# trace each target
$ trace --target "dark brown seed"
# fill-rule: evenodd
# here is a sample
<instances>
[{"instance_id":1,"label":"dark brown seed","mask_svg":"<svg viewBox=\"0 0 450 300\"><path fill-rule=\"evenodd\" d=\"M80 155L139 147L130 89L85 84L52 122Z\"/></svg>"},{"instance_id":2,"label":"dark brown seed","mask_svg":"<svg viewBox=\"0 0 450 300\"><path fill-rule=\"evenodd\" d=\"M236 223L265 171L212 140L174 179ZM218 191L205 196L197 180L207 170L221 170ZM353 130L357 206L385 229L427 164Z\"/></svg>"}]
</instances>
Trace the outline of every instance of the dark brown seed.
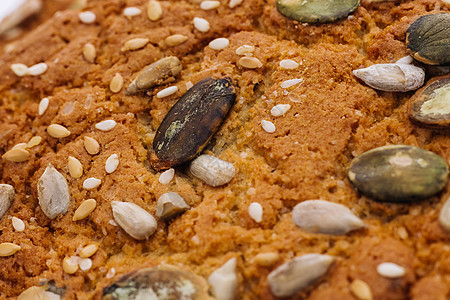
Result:
<instances>
[{"instance_id":1,"label":"dark brown seed","mask_svg":"<svg viewBox=\"0 0 450 300\"><path fill-rule=\"evenodd\" d=\"M408 50L415 59L424 63L432 65L450 65L450 13L441 13L439 14L431 14L422 16L412 23L407 30L407 34L406 41Z\"/></svg>"},{"instance_id":2,"label":"dark brown seed","mask_svg":"<svg viewBox=\"0 0 450 300\"><path fill-rule=\"evenodd\" d=\"M208 294L208 286L203 278L190 272L180 270L168 265L151 268L146 268L132 272L124 276L116 282L103 290L102 300L116 300L139 299L160 299L175 300L179 299L194 300L214 300Z\"/></svg>"},{"instance_id":3,"label":"dark brown seed","mask_svg":"<svg viewBox=\"0 0 450 300\"><path fill-rule=\"evenodd\" d=\"M229 78L221 79L206 78L196 84L183 95L171 109L166 116L158 129L153 142L153 148L154 152L151 157L152 166L157 170L163 169L189 161L202 151L208 142L220 126L235 101L236 95L233 87Z\"/></svg>"},{"instance_id":4,"label":"dark brown seed","mask_svg":"<svg viewBox=\"0 0 450 300\"><path fill-rule=\"evenodd\" d=\"M446 128L450 127L450 75L445 75L447 76L438 77L431 80L422 88L415 93L411 100L409 107L409 114L411 121L423 127L436 128Z\"/></svg>"}]
</instances>

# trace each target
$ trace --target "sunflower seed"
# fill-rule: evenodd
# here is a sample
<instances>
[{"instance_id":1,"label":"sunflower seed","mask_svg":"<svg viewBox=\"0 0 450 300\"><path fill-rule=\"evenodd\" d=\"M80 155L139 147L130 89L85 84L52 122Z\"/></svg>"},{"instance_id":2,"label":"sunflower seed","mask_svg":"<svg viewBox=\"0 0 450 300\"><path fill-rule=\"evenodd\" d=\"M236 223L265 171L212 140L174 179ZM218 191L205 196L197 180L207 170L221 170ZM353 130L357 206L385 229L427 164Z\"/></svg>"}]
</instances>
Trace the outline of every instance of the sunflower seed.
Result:
<instances>
[{"instance_id":1,"label":"sunflower seed","mask_svg":"<svg viewBox=\"0 0 450 300\"><path fill-rule=\"evenodd\" d=\"M80 161L74 157L70 156L69 155L68 162L68 166L69 174L74 178L79 178L82 176L83 172L83 167Z\"/></svg>"},{"instance_id":2,"label":"sunflower seed","mask_svg":"<svg viewBox=\"0 0 450 300\"><path fill-rule=\"evenodd\" d=\"M174 178L175 170L172 168L171 168L167 170L163 172L162 172L158 179L161 184L169 184L172 179Z\"/></svg>"},{"instance_id":3,"label":"sunflower seed","mask_svg":"<svg viewBox=\"0 0 450 300\"><path fill-rule=\"evenodd\" d=\"M96 15L93 12L87 11L83 12L80 12L78 15L79 18L82 23L89 24L94 23L96 19Z\"/></svg>"},{"instance_id":4,"label":"sunflower seed","mask_svg":"<svg viewBox=\"0 0 450 300\"><path fill-rule=\"evenodd\" d=\"M163 220L167 220L172 218L182 213L191 207L185 203L183 198L176 193L172 192L164 194L160 196L157 202L156 215Z\"/></svg>"},{"instance_id":5,"label":"sunflower seed","mask_svg":"<svg viewBox=\"0 0 450 300\"><path fill-rule=\"evenodd\" d=\"M49 164L39 179L37 185L39 204L42 210L47 217L51 219L55 219L58 215L63 214L67 212L69 206L70 198L68 187L66 180L51 164Z\"/></svg>"},{"instance_id":6,"label":"sunflower seed","mask_svg":"<svg viewBox=\"0 0 450 300\"><path fill-rule=\"evenodd\" d=\"M119 158L117 154L113 154L107 158L105 165L105 169L108 174L113 173L117 168L119 164Z\"/></svg>"},{"instance_id":7,"label":"sunflower seed","mask_svg":"<svg viewBox=\"0 0 450 300\"><path fill-rule=\"evenodd\" d=\"M193 175L206 183L211 186L215 187L227 184L229 182L234 178L235 174L235 170L234 165L230 163L213 156L204 154L199 156L191 162L190 167L190 171Z\"/></svg>"},{"instance_id":8,"label":"sunflower seed","mask_svg":"<svg viewBox=\"0 0 450 300\"><path fill-rule=\"evenodd\" d=\"M45 112L47 109L49 105L49 99L47 98L43 98L40 102L39 104L38 111L39 116L42 116Z\"/></svg>"},{"instance_id":9,"label":"sunflower seed","mask_svg":"<svg viewBox=\"0 0 450 300\"><path fill-rule=\"evenodd\" d=\"M365 282L361 280L357 279L353 280L350 286L350 290L354 296L355 296L360 300L373 300L372 290L371 289L369 285Z\"/></svg>"},{"instance_id":10,"label":"sunflower seed","mask_svg":"<svg viewBox=\"0 0 450 300\"><path fill-rule=\"evenodd\" d=\"M362 220L357 217L345 206L327 201L321 200L307 200L296 205L292 212L292 218L295 224L302 229L309 232L314 233L341 235L347 234L348 232L366 227Z\"/></svg>"},{"instance_id":11,"label":"sunflower seed","mask_svg":"<svg viewBox=\"0 0 450 300\"><path fill-rule=\"evenodd\" d=\"M169 47L174 47L179 45L187 41L188 37L184 35L180 34L173 34L175 35L168 36L165 40L165 44Z\"/></svg>"},{"instance_id":12,"label":"sunflower seed","mask_svg":"<svg viewBox=\"0 0 450 300\"><path fill-rule=\"evenodd\" d=\"M96 54L96 49L94 45L90 43L88 43L84 45L83 50L83 55L87 62L93 63L95 62Z\"/></svg>"},{"instance_id":13,"label":"sunflower seed","mask_svg":"<svg viewBox=\"0 0 450 300\"><path fill-rule=\"evenodd\" d=\"M79 251L79 256L82 258L88 258L94 255L97 251L99 247L99 244L97 243L91 243L84 247Z\"/></svg>"},{"instance_id":14,"label":"sunflower seed","mask_svg":"<svg viewBox=\"0 0 450 300\"><path fill-rule=\"evenodd\" d=\"M18 245L11 243L4 242L6 243L0 243L0 257L5 257L14 255L17 251L21 250L21 247Z\"/></svg>"},{"instance_id":15,"label":"sunflower seed","mask_svg":"<svg viewBox=\"0 0 450 300\"><path fill-rule=\"evenodd\" d=\"M56 138L61 138L68 137L71 133L67 128L61 125L57 124L52 124L47 127L47 132L51 137Z\"/></svg>"},{"instance_id":16,"label":"sunflower seed","mask_svg":"<svg viewBox=\"0 0 450 300\"><path fill-rule=\"evenodd\" d=\"M143 48L144 46L148 44L149 40L148 38L133 38L135 39L128 40L121 49L122 53L123 52L131 50L135 50Z\"/></svg>"},{"instance_id":17,"label":"sunflower seed","mask_svg":"<svg viewBox=\"0 0 450 300\"><path fill-rule=\"evenodd\" d=\"M84 180L83 184L83 188L84 188L88 190L94 189L101 185L101 179L97 179L97 178L92 177Z\"/></svg>"},{"instance_id":18,"label":"sunflower seed","mask_svg":"<svg viewBox=\"0 0 450 300\"><path fill-rule=\"evenodd\" d=\"M98 154L99 152L100 147L98 142L94 139L90 137L85 137L84 140L84 146L87 152L92 155Z\"/></svg>"},{"instance_id":19,"label":"sunflower seed","mask_svg":"<svg viewBox=\"0 0 450 300\"><path fill-rule=\"evenodd\" d=\"M222 50L229 46L229 40L225 38L217 38L215 39L209 43L209 47L215 50Z\"/></svg>"},{"instance_id":20,"label":"sunflower seed","mask_svg":"<svg viewBox=\"0 0 450 300\"><path fill-rule=\"evenodd\" d=\"M301 256L293 258L293 259L283 264L270 273L267 279L271 292L278 297L287 297L292 296L299 291L311 285L322 276L326 273L328 269L334 260L334 257L328 255L314 254L306 254Z\"/></svg>"},{"instance_id":21,"label":"sunflower seed","mask_svg":"<svg viewBox=\"0 0 450 300\"><path fill-rule=\"evenodd\" d=\"M441 209L439 216L439 222L442 227L448 232L450 233L450 196L445 202L442 208Z\"/></svg>"},{"instance_id":22,"label":"sunflower seed","mask_svg":"<svg viewBox=\"0 0 450 300\"><path fill-rule=\"evenodd\" d=\"M156 21L161 18L162 14L162 8L159 2L158 1L150 0L148 4L147 10L147 14L148 18L152 21Z\"/></svg>"},{"instance_id":23,"label":"sunflower seed","mask_svg":"<svg viewBox=\"0 0 450 300\"><path fill-rule=\"evenodd\" d=\"M124 82L123 77L118 73L116 73L114 77L112 79L110 83L110 88L111 92L116 93L120 92L121 88L122 89Z\"/></svg>"},{"instance_id":24,"label":"sunflower seed","mask_svg":"<svg viewBox=\"0 0 450 300\"><path fill-rule=\"evenodd\" d=\"M15 194L14 187L8 184L0 184L0 221L12 204L14 199Z\"/></svg>"},{"instance_id":25,"label":"sunflower seed","mask_svg":"<svg viewBox=\"0 0 450 300\"><path fill-rule=\"evenodd\" d=\"M88 200L84 200L79 206L74 213L72 221L77 221L86 218L96 207L96 200L94 199L86 199Z\"/></svg>"},{"instance_id":26,"label":"sunflower seed","mask_svg":"<svg viewBox=\"0 0 450 300\"><path fill-rule=\"evenodd\" d=\"M15 63L10 66L10 67L14 74L20 77L27 75L28 69L29 68L25 65L20 63Z\"/></svg>"},{"instance_id":27,"label":"sunflower seed","mask_svg":"<svg viewBox=\"0 0 450 300\"><path fill-rule=\"evenodd\" d=\"M12 149L6 152L2 155L2 159L4 159L13 162L22 162L26 161L30 158L30 154L27 150L20 148L14 148L16 149Z\"/></svg>"},{"instance_id":28,"label":"sunflower seed","mask_svg":"<svg viewBox=\"0 0 450 300\"><path fill-rule=\"evenodd\" d=\"M391 278L398 278L404 276L406 272L404 268L394 263L389 262L385 262L380 264L377 266L377 273L382 276L384 277Z\"/></svg>"},{"instance_id":29,"label":"sunflower seed","mask_svg":"<svg viewBox=\"0 0 450 300\"><path fill-rule=\"evenodd\" d=\"M139 206L133 203L128 202L112 201L111 204L113 212L114 219L124 231L128 233L132 237L138 240L142 240L147 239L156 231L157 225L155 218L149 213L145 210Z\"/></svg>"},{"instance_id":30,"label":"sunflower seed","mask_svg":"<svg viewBox=\"0 0 450 300\"><path fill-rule=\"evenodd\" d=\"M11 222L12 220L12 225L16 232L21 232L25 230L25 223L20 219L16 217L12 217Z\"/></svg>"},{"instance_id":31,"label":"sunflower seed","mask_svg":"<svg viewBox=\"0 0 450 300\"><path fill-rule=\"evenodd\" d=\"M236 267L237 263L236 258L232 258L226 262L226 263L216 270L209 276L208 281L212 287L213 293L217 300L230 300L235 299L237 284Z\"/></svg>"},{"instance_id":32,"label":"sunflower seed","mask_svg":"<svg viewBox=\"0 0 450 300\"><path fill-rule=\"evenodd\" d=\"M105 120L100 122L95 125L95 128L102 131L109 131L113 129L117 124L116 121L112 120Z\"/></svg>"}]
</instances>

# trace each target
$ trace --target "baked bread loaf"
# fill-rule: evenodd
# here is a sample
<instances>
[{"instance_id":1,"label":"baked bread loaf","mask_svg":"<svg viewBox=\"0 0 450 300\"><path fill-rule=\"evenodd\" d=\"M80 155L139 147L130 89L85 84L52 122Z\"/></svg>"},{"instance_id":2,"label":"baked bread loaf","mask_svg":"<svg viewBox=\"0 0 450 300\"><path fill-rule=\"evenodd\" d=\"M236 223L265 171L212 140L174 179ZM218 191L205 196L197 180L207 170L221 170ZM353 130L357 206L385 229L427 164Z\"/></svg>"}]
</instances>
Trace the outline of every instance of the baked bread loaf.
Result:
<instances>
[{"instance_id":1,"label":"baked bread loaf","mask_svg":"<svg viewBox=\"0 0 450 300\"><path fill-rule=\"evenodd\" d=\"M38 299L277 299L450 299L450 209L447 179L450 143L447 128L429 128L410 120L409 107L413 93L431 77L448 74L448 66L434 67L410 58L394 63L408 55L406 36L409 25L422 15L449 12L448 0L378 1L363 0L352 14L326 23L307 23L287 18L278 11L276 1L244 0L196 1L90 0L84 8L60 11L43 24L11 44L0 59L0 298ZM389 154L383 164L392 176L415 162L430 174L407 185L427 190L404 198L405 189L378 200L379 191L395 189L397 185L389 179L371 195L364 192L377 178L358 186L367 171L368 159L361 155L372 149ZM377 82L364 83L358 71L376 64L392 64L393 72L363 71ZM176 141L178 149L195 153L186 160L164 149ZM399 178L415 178L423 169L406 169ZM158 137L157 130L168 113L173 118ZM416 157L416 149L392 145L409 145L429 151ZM353 169L355 158L364 163L362 168ZM419 68L397 67L405 61L407 65ZM178 108L169 111L180 98ZM411 81L402 80L411 74Z\"/></svg>"}]
</instances>

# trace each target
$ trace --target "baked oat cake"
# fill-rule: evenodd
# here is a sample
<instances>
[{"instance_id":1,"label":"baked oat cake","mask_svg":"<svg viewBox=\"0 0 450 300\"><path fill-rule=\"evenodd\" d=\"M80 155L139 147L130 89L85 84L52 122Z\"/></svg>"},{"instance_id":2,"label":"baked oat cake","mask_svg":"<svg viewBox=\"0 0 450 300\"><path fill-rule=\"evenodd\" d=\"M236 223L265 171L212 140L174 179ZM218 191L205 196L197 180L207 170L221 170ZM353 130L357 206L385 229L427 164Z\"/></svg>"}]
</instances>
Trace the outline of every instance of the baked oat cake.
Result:
<instances>
[{"instance_id":1,"label":"baked oat cake","mask_svg":"<svg viewBox=\"0 0 450 300\"><path fill-rule=\"evenodd\" d=\"M449 2L445 0L381 1L363 0L343 15L328 17L325 23L296 21L281 14L280 5L297 6L297 1L226 0L214 1L96 0L79 7L57 12L50 19L21 38L5 46L0 65L0 298L30 299L360 299L450 299L450 205L447 179L450 148L448 133L448 92ZM437 14L437 19L418 18Z\"/></svg>"}]
</instances>

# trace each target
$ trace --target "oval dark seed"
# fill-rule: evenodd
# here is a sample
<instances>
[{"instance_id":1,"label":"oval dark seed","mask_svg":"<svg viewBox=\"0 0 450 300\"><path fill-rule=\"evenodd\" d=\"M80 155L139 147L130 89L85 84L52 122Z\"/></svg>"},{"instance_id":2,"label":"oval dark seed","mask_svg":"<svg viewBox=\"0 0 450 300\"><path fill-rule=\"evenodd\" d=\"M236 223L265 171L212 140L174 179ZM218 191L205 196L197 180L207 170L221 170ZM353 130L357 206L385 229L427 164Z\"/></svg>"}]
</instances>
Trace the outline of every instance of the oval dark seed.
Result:
<instances>
[{"instance_id":1,"label":"oval dark seed","mask_svg":"<svg viewBox=\"0 0 450 300\"><path fill-rule=\"evenodd\" d=\"M152 167L158 170L170 167L190 160L202 151L215 132L217 131L235 101L236 95L233 87L229 78L221 79L206 78L196 84L181 97L170 110L162 122L157 131L153 143L153 147L154 153L151 157Z\"/></svg>"},{"instance_id":2,"label":"oval dark seed","mask_svg":"<svg viewBox=\"0 0 450 300\"><path fill-rule=\"evenodd\" d=\"M448 177L448 168L444 159L437 155L429 151L412 146L402 145L395 145L376 148L368 151L360 155L353 160L348 171L348 176L353 185L362 193L367 196L376 200L392 202L411 202L425 199L438 193L445 187Z\"/></svg>"}]
</instances>

